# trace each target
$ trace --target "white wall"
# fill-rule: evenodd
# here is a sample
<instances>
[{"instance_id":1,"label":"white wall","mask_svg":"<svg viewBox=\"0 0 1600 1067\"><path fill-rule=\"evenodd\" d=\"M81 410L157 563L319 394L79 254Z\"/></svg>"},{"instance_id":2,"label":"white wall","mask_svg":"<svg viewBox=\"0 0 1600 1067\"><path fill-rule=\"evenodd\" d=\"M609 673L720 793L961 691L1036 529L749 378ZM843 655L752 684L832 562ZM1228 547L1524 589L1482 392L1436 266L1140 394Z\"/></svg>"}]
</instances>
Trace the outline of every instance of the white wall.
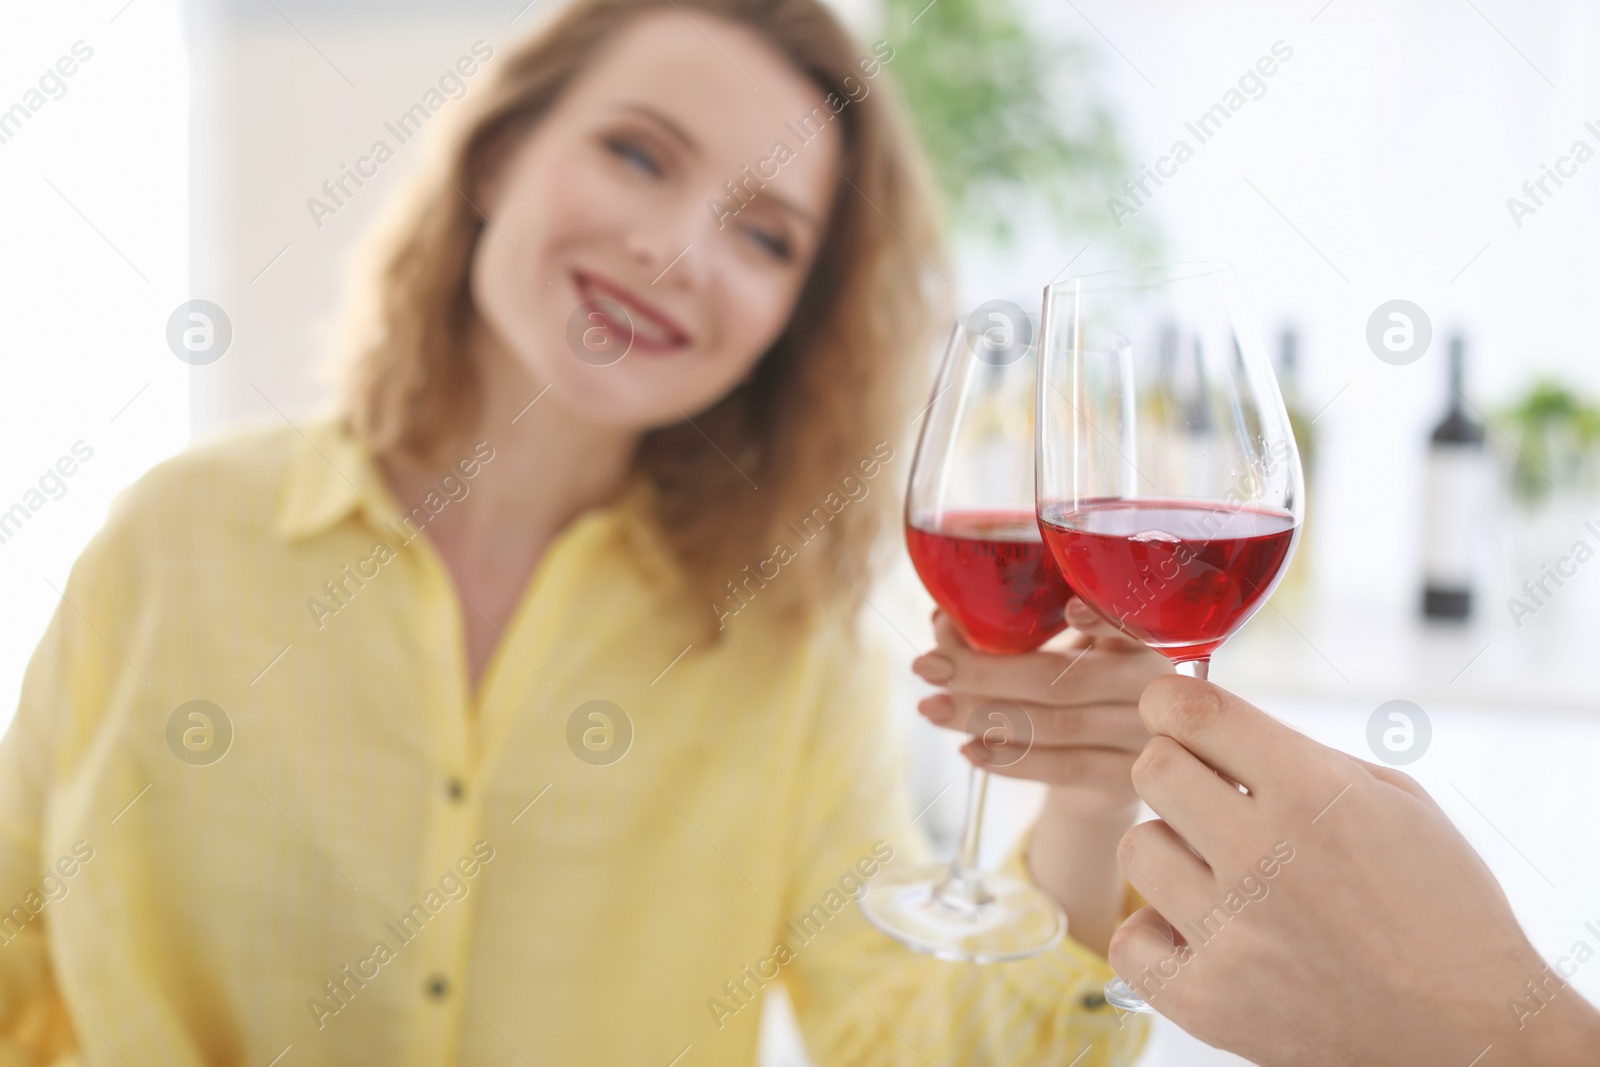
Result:
<instances>
[{"instance_id":1,"label":"white wall","mask_svg":"<svg viewBox=\"0 0 1600 1067\"><path fill-rule=\"evenodd\" d=\"M272 6L225 0L198 0L191 7L190 28L197 73L195 120L196 167L193 252L197 274L234 321L236 347L195 383L193 420L201 433L246 417L294 417L328 396L332 332L341 298L347 257L360 236L429 150L430 137L459 110L459 100L447 98L417 136L403 142L384 126L412 106L479 40L496 49L528 28L542 9L539 5L512 21L522 4L480 2L460 5L279 4L282 16ZM359 188L346 179L344 193L327 194L323 182L337 181L381 140L395 153ZM465 95L480 91L493 61L465 81ZM314 217L308 199L334 207L335 214Z\"/></svg>"},{"instance_id":2,"label":"white wall","mask_svg":"<svg viewBox=\"0 0 1600 1067\"><path fill-rule=\"evenodd\" d=\"M1259 99L1251 100L1149 202L1172 260L1223 259L1235 262L1267 335L1289 320L1301 325L1307 406L1314 411L1339 395L1316 424L1323 458L1312 503L1317 571L1324 594L1388 613L1411 613L1417 598L1422 446L1445 401L1443 334L1459 324L1470 336L1468 393L1489 416L1539 373L1555 373L1600 394L1600 322L1591 310L1600 287L1600 157L1587 164L1535 215L1516 228L1504 202L1582 136L1599 151L1600 125L1600 7L1574 0L1520 6L1501 0L1428 0L1400 5L1369 0L1205 3L1084 1L1067 5L1034 0L1041 22L1101 50L1100 79L1121 118L1133 165L1157 160L1194 120L1280 39L1293 49ZM1365 345L1365 322L1377 305L1394 297L1416 301L1432 318L1437 342L1421 361L1401 368L1380 363ZM1080 250L1082 242L1041 241L1021 255L974 273L969 289L1043 284ZM1083 256L1070 273L1124 265L1103 242Z\"/></svg>"},{"instance_id":3,"label":"white wall","mask_svg":"<svg viewBox=\"0 0 1600 1067\"><path fill-rule=\"evenodd\" d=\"M56 604L71 564L102 520L113 493L186 442L189 369L165 345L165 323L176 304L187 298L185 114L188 84L176 0L141 0L126 9L116 3L7 5L0 13L0 110L38 105L0 144L0 204L4 204L0 246L0 364L6 380L0 394L0 512L21 505L28 513L20 528L0 526L0 730L15 711L23 669ZM39 482L79 441L92 456L59 484ZM42 75L67 69L74 73L39 90Z\"/></svg>"}]
</instances>

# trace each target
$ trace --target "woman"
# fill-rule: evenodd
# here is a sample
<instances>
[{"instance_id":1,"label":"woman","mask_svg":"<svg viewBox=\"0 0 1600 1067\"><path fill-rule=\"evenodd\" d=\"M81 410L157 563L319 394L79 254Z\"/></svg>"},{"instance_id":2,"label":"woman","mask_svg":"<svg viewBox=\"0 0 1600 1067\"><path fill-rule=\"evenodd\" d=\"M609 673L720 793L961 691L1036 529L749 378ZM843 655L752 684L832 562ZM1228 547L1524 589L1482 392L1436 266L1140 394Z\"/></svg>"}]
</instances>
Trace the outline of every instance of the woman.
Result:
<instances>
[{"instance_id":1,"label":"woman","mask_svg":"<svg viewBox=\"0 0 1600 1067\"><path fill-rule=\"evenodd\" d=\"M922 167L887 88L892 41L863 56L814 0L591 0L512 53L382 245L349 389L337 416L235 436L160 465L124 496L81 560L26 677L19 713L0 750L0 900L24 902L0 923L0 1062L48 1063L76 1044L84 1064L752 1063L762 987L784 981L819 1063L1126 1063L1140 1038L1097 998L1123 889L1111 845L1135 810L1128 770L1144 738L1134 704L1156 658L1085 630L1052 651L999 662L967 650L948 627L920 669L950 686L923 706L932 720L958 723L987 696L1028 701L1041 742L1012 772L1057 785L1022 863L1072 912L1078 939L1027 963L976 969L915 956L866 927L851 901L884 865L917 858L900 759L885 732L886 680L854 630L878 518L907 462L895 446L915 412L905 378L942 295L927 280L939 249Z\"/></svg>"}]
</instances>

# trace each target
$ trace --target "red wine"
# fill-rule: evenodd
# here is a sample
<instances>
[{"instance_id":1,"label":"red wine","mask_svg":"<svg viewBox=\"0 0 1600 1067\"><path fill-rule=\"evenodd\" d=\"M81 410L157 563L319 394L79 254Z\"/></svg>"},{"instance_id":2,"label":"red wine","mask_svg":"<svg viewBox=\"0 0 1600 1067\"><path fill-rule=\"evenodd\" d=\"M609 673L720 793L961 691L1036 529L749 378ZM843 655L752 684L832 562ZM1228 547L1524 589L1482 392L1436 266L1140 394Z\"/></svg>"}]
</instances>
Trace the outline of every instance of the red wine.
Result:
<instances>
[{"instance_id":1,"label":"red wine","mask_svg":"<svg viewBox=\"0 0 1600 1067\"><path fill-rule=\"evenodd\" d=\"M1043 544L1035 514L1021 511L972 511L945 513L936 524L907 523L907 548L918 574L935 601L952 616L959 630L975 648L992 653L1014 653L1033 650L1067 626L1063 609L1073 593Z\"/></svg>"},{"instance_id":2,"label":"red wine","mask_svg":"<svg viewBox=\"0 0 1600 1067\"><path fill-rule=\"evenodd\" d=\"M1117 500L1086 504L1073 511L1069 504L1048 508L1040 528L1067 580L1094 609L1137 638L1180 661L1207 657L1248 618L1272 590L1285 564L1298 528L1294 516L1279 510L1171 500Z\"/></svg>"}]
</instances>

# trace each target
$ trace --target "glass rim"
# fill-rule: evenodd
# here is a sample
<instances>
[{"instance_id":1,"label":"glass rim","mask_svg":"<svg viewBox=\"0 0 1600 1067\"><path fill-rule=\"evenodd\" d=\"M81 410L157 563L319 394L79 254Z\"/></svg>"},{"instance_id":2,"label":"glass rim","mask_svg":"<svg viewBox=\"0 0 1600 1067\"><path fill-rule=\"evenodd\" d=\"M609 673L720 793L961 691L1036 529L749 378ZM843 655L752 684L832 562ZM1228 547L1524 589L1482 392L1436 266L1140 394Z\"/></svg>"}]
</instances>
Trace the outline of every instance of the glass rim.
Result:
<instances>
[{"instance_id":1,"label":"glass rim","mask_svg":"<svg viewBox=\"0 0 1600 1067\"><path fill-rule=\"evenodd\" d=\"M1128 291L1149 288L1162 283L1193 280L1214 275L1235 277L1236 273L1232 263L1224 260L1200 260L1125 268L1078 275L1046 285L1044 291L1046 300L1058 293L1074 289L1093 291Z\"/></svg>"},{"instance_id":2,"label":"glass rim","mask_svg":"<svg viewBox=\"0 0 1600 1067\"><path fill-rule=\"evenodd\" d=\"M950 324L952 333L982 333L982 330L973 330L972 317L981 309L994 301L984 301L958 311ZM1034 329L1035 337L1037 335L1042 313L1040 309L1031 309L1019 305L1015 305L1020 316L1028 321Z\"/></svg>"},{"instance_id":3,"label":"glass rim","mask_svg":"<svg viewBox=\"0 0 1600 1067\"><path fill-rule=\"evenodd\" d=\"M1026 341L1019 332L1011 345L997 350L983 343L992 326L973 323L974 316L983 309L1001 301L991 300L978 304L959 313L951 323L944 344L940 382L944 379L946 369L953 369L965 356L996 369L1005 369L1032 357L1038 350L1043 334L1043 317L1040 311L1027 309L1008 300L1002 302L1011 306L1012 324L1019 329L1025 324ZM1009 358L998 360L984 356L985 347L1007 354Z\"/></svg>"}]
</instances>

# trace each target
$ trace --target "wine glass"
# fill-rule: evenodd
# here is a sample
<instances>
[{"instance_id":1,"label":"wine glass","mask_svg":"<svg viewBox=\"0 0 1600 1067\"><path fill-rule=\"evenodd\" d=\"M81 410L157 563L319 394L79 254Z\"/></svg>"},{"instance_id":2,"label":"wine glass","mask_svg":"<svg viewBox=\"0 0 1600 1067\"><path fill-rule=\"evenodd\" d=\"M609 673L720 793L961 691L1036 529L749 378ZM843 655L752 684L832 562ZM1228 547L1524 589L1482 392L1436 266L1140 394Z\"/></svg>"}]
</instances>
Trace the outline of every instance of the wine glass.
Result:
<instances>
[{"instance_id":1,"label":"wine glass","mask_svg":"<svg viewBox=\"0 0 1600 1067\"><path fill-rule=\"evenodd\" d=\"M970 645L987 653L1010 654L1032 650L1068 626L1063 613L1071 592L1042 543L1034 507L1033 428L1037 325L1035 319L1008 301L989 301L951 331L919 437L906 504L905 521L908 552L926 588ZM859 906L875 927L914 949L946 959L984 963L1020 959L1049 949L1064 937L1067 919L1051 896L1023 879L977 867L988 772L973 766L957 857L950 863L921 865L882 874ZM976 710L968 730L982 736L993 760L1016 762L1031 741L1031 724L1020 705L992 700Z\"/></svg>"},{"instance_id":2,"label":"wine glass","mask_svg":"<svg viewBox=\"0 0 1600 1067\"><path fill-rule=\"evenodd\" d=\"M1077 277L1046 287L1039 361L1037 484L1038 519L1045 541L1068 582L1087 604L1126 633L1169 656L1181 674L1205 679L1211 655L1265 603L1291 558L1304 518L1304 489L1298 451L1267 354L1251 328L1235 273L1227 263L1201 263L1126 270ZM1107 1001L1128 1011L1151 1011L1120 976L1106 985Z\"/></svg>"}]
</instances>

